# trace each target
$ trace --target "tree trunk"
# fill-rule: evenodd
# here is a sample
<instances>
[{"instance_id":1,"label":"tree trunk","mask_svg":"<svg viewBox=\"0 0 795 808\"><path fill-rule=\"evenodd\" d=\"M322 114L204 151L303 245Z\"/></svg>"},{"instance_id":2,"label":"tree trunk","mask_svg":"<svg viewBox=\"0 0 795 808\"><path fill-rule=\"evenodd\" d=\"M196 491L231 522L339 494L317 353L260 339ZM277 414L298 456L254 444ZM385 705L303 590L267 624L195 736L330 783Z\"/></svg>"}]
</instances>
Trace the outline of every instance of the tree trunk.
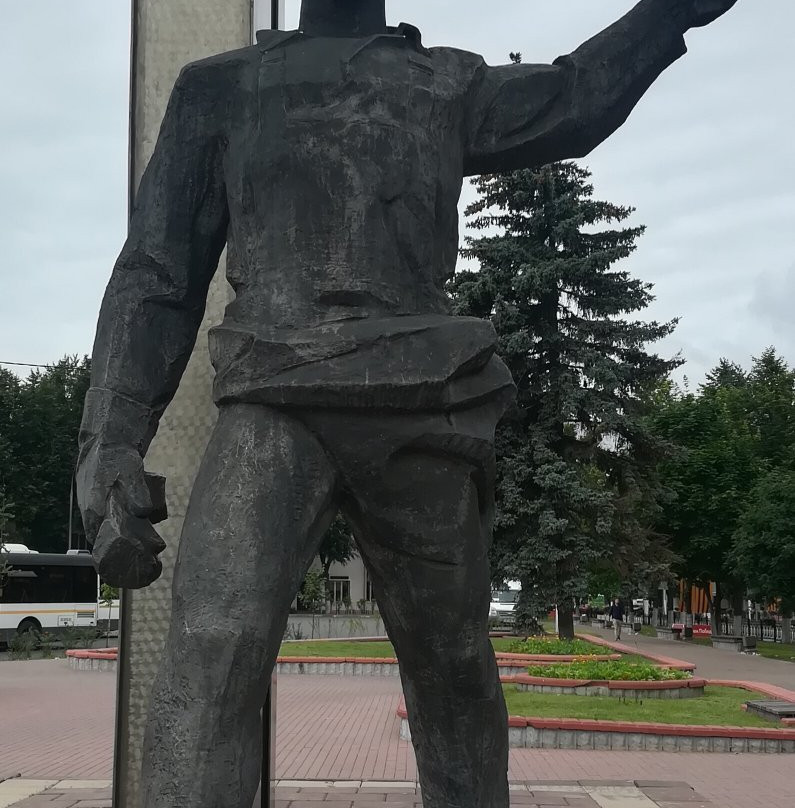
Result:
<instances>
[{"instance_id":1,"label":"tree trunk","mask_svg":"<svg viewBox=\"0 0 795 808\"><path fill-rule=\"evenodd\" d=\"M715 595L712 604L711 623L712 621L712 636L719 636L722 632L722 602L723 596L721 582L715 581Z\"/></svg>"},{"instance_id":2,"label":"tree trunk","mask_svg":"<svg viewBox=\"0 0 795 808\"><path fill-rule=\"evenodd\" d=\"M539 627L536 612L536 604L534 598L534 581L530 578L520 577L521 588L514 613L514 630L517 634L527 636L539 634Z\"/></svg>"},{"instance_id":3,"label":"tree trunk","mask_svg":"<svg viewBox=\"0 0 795 808\"><path fill-rule=\"evenodd\" d=\"M571 600L566 598L557 606L558 612L558 635L560 640L571 640L575 639L574 619L574 610Z\"/></svg>"},{"instance_id":4,"label":"tree trunk","mask_svg":"<svg viewBox=\"0 0 795 808\"><path fill-rule=\"evenodd\" d=\"M741 590L738 588L732 594L733 624L731 634L738 636L742 636L743 621L743 617L745 609L745 599Z\"/></svg>"}]
</instances>

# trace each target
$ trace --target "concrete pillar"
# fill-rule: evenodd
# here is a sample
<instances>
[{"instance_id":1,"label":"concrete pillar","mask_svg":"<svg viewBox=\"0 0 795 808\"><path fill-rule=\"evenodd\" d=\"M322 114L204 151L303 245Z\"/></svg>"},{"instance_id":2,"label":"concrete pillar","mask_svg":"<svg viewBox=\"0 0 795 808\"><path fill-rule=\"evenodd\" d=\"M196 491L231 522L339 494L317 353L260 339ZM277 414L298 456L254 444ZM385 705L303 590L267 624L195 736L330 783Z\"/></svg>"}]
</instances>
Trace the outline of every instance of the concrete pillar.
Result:
<instances>
[{"instance_id":1,"label":"concrete pillar","mask_svg":"<svg viewBox=\"0 0 795 808\"><path fill-rule=\"evenodd\" d=\"M177 396L163 417L158 434L147 457L147 469L166 475L170 519L159 528L169 547L163 554L163 575L150 589L123 595L114 781L114 808L139 808L141 748L152 682L156 678L170 617L172 573L182 522L195 475L217 414L211 398L212 369L209 362L206 331L220 320L231 292L225 280L225 257L222 257L209 297L201 332ZM132 197L152 152L171 89L182 66L209 55L246 46L252 42L252 0L133 0L131 74L130 151L130 188Z\"/></svg>"}]
</instances>

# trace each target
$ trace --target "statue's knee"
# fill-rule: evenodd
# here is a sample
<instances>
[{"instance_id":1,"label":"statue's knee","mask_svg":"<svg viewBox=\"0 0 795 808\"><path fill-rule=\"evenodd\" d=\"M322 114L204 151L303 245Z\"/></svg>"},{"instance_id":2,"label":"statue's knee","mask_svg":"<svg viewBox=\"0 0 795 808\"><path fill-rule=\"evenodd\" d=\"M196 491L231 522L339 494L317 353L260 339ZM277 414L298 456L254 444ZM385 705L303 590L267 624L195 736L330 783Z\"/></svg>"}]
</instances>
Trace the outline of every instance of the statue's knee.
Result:
<instances>
[{"instance_id":1,"label":"statue's knee","mask_svg":"<svg viewBox=\"0 0 795 808\"><path fill-rule=\"evenodd\" d=\"M206 622L198 624L183 623L179 631L176 646L184 659L200 660L206 667L215 666L226 668L242 664L253 665L263 656L265 645L265 636L261 628L249 625L244 621L225 620L220 622L209 618Z\"/></svg>"}]
</instances>

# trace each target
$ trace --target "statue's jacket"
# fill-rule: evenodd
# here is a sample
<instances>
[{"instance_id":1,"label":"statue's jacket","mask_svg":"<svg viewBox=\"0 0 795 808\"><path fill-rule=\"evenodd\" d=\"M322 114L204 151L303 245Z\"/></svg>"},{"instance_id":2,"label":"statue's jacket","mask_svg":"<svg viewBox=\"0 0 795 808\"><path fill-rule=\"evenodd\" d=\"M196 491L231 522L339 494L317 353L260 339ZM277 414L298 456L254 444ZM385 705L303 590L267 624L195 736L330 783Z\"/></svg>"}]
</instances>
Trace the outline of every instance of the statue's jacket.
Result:
<instances>
[{"instance_id":1,"label":"statue's jacket","mask_svg":"<svg viewBox=\"0 0 795 808\"><path fill-rule=\"evenodd\" d=\"M451 48L425 48L416 29L406 26L366 39L311 38L298 32L264 32L257 45L188 65L176 83L153 155L137 193L127 241L115 267L102 307L95 347L93 386L150 409L156 419L173 396L196 338L210 282L223 249L227 245L227 276L235 294L222 323L209 333L217 402L251 401L274 405L450 410L512 393L511 373L495 355L496 335L489 321L452 316L445 291L458 255L458 201L465 176L513 170L585 155L622 124L652 81L685 51L683 36L661 11L665 3L647 0L609 29L551 65L516 64L490 68L480 56ZM83 429L97 428L88 406Z\"/></svg>"}]
</instances>

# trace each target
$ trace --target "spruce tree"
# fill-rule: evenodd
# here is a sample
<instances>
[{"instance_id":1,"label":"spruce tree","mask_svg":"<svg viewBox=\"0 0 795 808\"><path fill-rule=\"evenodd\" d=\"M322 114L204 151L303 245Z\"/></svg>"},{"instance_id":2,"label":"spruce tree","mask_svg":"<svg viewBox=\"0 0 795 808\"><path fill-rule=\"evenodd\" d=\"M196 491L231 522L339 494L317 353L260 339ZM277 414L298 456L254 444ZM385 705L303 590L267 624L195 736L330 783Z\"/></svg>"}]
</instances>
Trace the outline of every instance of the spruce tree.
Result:
<instances>
[{"instance_id":1,"label":"spruce tree","mask_svg":"<svg viewBox=\"0 0 795 808\"><path fill-rule=\"evenodd\" d=\"M652 302L651 287L614 265L632 253L645 228L621 226L634 210L594 199L588 170L568 161L537 169L485 176L473 180L480 198L467 208L468 227L477 234L466 239L463 255L478 264L478 269L458 272L449 287L458 313L492 319L499 338L498 352L510 368L518 390L517 407L501 422L496 439L498 462L498 501L492 557L494 579L518 579L523 585L516 616L519 627L526 629L542 608L558 604L561 636L572 636L574 599L585 595L587 572L606 561L625 579L631 578L659 538L650 528L660 491L655 469L662 450L647 421L650 395L679 363L647 352L646 346L670 334L676 323L640 322L635 316Z\"/></svg>"}]
</instances>

